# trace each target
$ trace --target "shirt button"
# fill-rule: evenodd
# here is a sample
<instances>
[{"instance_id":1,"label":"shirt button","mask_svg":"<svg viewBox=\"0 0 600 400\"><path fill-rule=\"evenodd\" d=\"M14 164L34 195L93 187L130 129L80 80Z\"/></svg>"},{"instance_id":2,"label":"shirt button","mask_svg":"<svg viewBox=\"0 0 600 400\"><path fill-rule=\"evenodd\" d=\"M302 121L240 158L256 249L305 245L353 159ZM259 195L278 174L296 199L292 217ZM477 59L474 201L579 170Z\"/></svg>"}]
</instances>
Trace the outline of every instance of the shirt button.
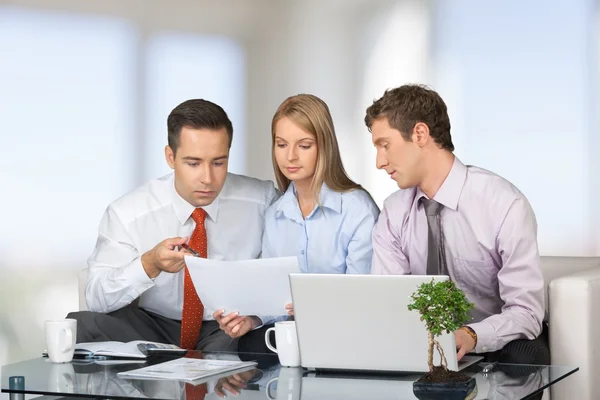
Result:
<instances>
[{"instance_id":1,"label":"shirt button","mask_svg":"<svg viewBox=\"0 0 600 400\"><path fill-rule=\"evenodd\" d=\"M301 254L304 255L305 253L304 249L303 251L302 249Z\"/></svg>"},{"instance_id":2,"label":"shirt button","mask_svg":"<svg viewBox=\"0 0 600 400\"><path fill-rule=\"evenodd\" d=\"M484 352L487 352L488 348L487 350L487 347L483 346L485 347L482 347L482 351Z\"/></svg>"}]
</instances>

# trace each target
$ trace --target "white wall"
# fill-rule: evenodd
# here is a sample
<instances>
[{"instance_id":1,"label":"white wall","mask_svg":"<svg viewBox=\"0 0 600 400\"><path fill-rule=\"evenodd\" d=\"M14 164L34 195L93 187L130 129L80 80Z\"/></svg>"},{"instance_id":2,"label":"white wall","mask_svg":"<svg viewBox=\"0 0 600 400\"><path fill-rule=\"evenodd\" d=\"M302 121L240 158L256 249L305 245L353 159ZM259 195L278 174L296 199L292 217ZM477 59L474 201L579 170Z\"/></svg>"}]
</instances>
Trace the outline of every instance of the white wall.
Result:
<instances>
[{"instance_id":1,"label":"white wall","mask_svg":"<svg viewBox=\"0 0 600 400\"><path fill-rule=\"evenodd\" d=\"M590 140L588 148L588 156L591 161L591 196L592 216L589 222L596 228L592 227L593 235L596 239L596 254L600 254L600 164L600 157L597 156L600 152L600 111L600 74L600 0L595 0L595 9L590 13L593 23L588 27L590 39L588 42L590 48L589 57L586 61L590 63L591 69L589 76L589 81L590 85L593 89L589 106L591 111L592 121L591 120Z\"/></svg>"},{"instance_id":2,"label":"white wall","mask_svg":"<svg viewBox=\"0 0 600 400\"><path fill-rule=\"evenodd\" d=\"M366 177L362 150L356 143L369 135L362 122L364 109L356 112L357 99L362 89L360 83L363 79L362 62L358 52L367 21L380 12L391 7L392 1L371 2L367 0L335 1L306 0L298 2L276 2L281 5L277 16L269 15L263 17L262 23L270 28L257 31L249 44L249 92L251 96L249 103L250 135L248 139L248 173L263 178L273 178L270 152L271 143L270 134L271 119L277 107L288 97L300 93L310 93L318 96L327 102L333 117L345 167L353 179L363 183Z\"/></svg>"},{"instance_id":3,"label":"white wall","mask_svg":"<svg viewBox=\"0 0 600 400\"><path fill-rule=\"evenodd\" d=\"M399 188L386 172L376 169L376 153L369 133L366 129L364 122L366 108L383 95L386 89L392 88L408 83L429 83L432 66L430 61L431 43L431 2L413 0L389 3L380 8L374 18L368 18L358 39L360 50L359 62L361 66L357 80L361 85L359 94L355 99L353 106L358 118L356 129L362 133L358 141L360 153L364 159L366 165L360 167L364 184L380 207L383 207L383 200Z\"/></svg>"}]
</instances>

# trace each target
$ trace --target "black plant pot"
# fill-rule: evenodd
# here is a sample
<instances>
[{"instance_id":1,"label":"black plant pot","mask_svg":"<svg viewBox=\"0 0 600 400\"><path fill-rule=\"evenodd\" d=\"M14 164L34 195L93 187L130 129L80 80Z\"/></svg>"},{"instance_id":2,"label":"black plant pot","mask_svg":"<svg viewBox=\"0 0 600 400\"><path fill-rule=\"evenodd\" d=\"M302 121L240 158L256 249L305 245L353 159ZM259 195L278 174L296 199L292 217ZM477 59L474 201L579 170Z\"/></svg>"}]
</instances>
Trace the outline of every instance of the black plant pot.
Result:
<instances>
[{"instance_id":1,"label":"black plant pot","mask_svg":"<svg viewBox=\"0 0 600 400\"><path fill-rule=\"evenodd\" d=\"M417 381L413 383L413 392L416 397L421 400L463 400L470 398L476 386L476 379L472 377L468 381L462 382L449 382L445 383L439 382L419 382Z\"/></svg>"}]
</instances>

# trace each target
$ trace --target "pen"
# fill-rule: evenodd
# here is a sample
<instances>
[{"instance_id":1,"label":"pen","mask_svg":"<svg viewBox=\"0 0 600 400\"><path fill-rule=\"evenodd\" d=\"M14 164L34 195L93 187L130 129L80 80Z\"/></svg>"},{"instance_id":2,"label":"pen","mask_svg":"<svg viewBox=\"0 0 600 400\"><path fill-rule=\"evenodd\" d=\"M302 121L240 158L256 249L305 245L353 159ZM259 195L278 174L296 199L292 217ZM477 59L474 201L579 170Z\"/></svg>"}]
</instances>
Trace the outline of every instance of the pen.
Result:
<instances>
[{"instance_id":1,"label":"pen","mask_svg":"<svg viewBox=\"0 0 600 400\"><path fill-rule=\"evenodd\" d=\"M184 248L187 250L192 253L195 257L199 257L201 256L188 245L184 243L180 246Z\"/></svg>"}]
</instances>

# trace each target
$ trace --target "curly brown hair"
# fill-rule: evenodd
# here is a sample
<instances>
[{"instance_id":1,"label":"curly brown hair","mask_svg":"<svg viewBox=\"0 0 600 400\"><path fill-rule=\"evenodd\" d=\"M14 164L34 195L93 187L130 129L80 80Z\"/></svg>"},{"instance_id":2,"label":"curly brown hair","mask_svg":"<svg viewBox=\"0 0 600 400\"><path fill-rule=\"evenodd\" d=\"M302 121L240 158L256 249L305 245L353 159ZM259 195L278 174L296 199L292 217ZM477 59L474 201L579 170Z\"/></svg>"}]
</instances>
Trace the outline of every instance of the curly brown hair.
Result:
<instances>
[{"instance_id":1,"label":"curly brown hair","mask_svg":"<svg viewBox=\"0 0 600 400\"><path fill-rule=\"evenodd\" d=\"M411 141L413 129L417 123L421 122L426 124L435 143L442 148L452 152L454 148L450 132L451 128L446 105L437 92L423 85L409 84L385 91L384 95L366 109L365 123L370 131L374 121L386 117L391 127L399 131L405 140Z\"/></svg>"}]
</instances>

